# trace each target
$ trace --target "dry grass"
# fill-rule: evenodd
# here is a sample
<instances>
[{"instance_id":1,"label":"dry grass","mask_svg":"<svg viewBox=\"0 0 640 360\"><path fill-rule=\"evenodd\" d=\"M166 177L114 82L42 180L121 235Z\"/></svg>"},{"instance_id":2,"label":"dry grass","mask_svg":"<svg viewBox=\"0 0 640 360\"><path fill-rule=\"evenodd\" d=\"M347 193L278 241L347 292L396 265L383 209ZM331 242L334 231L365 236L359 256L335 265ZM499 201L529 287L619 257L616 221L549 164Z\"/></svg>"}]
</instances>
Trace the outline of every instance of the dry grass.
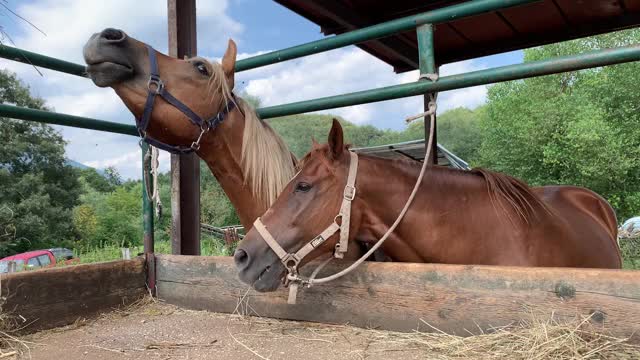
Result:
<instances>
[{"instance_id":1,"label":"dry grass","mask_svg":"<svg viewBox=\"0 0 640 360\"><path fill-rule=\"evenodd\" d=\"M502 359L525 360L551 359L555 360L576 359L640 359L640 346L631 343L626 339L609 336L592 324L590 317L560 321L551 316L529 315L529 320L516 325L492 329L492 331L466 337L450 335L421 320L429 332L404 333L371 329L363 330L347 326L329 325L261 318L249 304L247 295L248 291L239 298L235 312L229 316L228 321L242 321L253 327L258 328L260 324L269 325L268 329L258 330L256 332L267 331L270 337L293 337L301 341L301 346L306 342L318 341L331 343L345 337L345 334L355 334L366 337L366 345L363 349L355 351L359 358L364 359L373 354L382 354L387 353L391 356L401 358L403 352L418 352L428 359L447 360L473 359L494 360ZM235 341L258 357L264 359L258 349L250 348L230 333Z\"/></svg>"},{"instance_id":2,"label":"dry grass","mask_svg":"<svg viewBox=\"0 0 640 360\"><path fill-rule=\"evenodd\" d=\"M4 294L0 293L0 359L6 359L30 357L30 347L28 347L34 343L21 339L15 334L29 325L24 318L15 315L10 312L10 310L4 308L5 301L11 294ZM2 277L0 274L0 292L2 288Z\"/></svg>"},{"instance_id":3,"label":"dry grass","mask_svg":"<svg viewBox=\"0 0 640 360\"><path fill-rule=\"evenodd\" d=\"M491 333L465 337L453 336L437 331L430 333L417 332L413 333L398 333L379 331L374 331L373 339L376 346L372 351L396 351L410 347L423 348L434 359L485 359L489 360L498 359L526 360L549 359L640 359L640 347L629 343L624 339L609 336L599 332L590 325L589 319L560 323L556 321L534 318L519 325L497 329Z\"/></svg>"}]
</instances>

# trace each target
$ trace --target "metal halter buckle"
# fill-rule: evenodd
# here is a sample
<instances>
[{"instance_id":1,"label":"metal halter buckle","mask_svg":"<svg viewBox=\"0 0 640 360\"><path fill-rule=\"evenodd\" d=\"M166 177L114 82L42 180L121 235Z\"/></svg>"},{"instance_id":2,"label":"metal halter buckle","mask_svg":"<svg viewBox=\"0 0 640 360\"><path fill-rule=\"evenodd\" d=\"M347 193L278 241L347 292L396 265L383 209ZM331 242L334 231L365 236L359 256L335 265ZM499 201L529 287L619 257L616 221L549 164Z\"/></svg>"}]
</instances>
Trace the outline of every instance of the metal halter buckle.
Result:
<instances>
[{"instance_id":1,"label":"metal halter buckle","mask_svg":"<svg viewBox=\"0 0 640 360\"><path fill-rule=\"evenodd\" d=\"M289 253L281 260L283 264L290 274L297 274L297 267L300 261L300 260L295 254ZM292 262L293 264L290 263Z\"/></svg>"},{"instance_id":2,"label":"metal halter buckle","mask_svg":"<svg viewBox=\"0 0 640 360\"><path fill-rule=\"evenodd\" d=\"M148 91L154 94L158 94L162 92L164 85L162 81L159 76L153 75L151 75L148 82L147 87L148 87Z\"/></svg>"},{"instance_id":3,"label":"metal halter buckle","mask_svg":"<svg viewBox=\"0 0 640 360\"><path fill-rule=\"evenodd\" d=\"M200 147L200 143L203 136L208 130L210 128L206 127L201 127L200 133L196 141L195 141L191 144L190 148L195 151L198 151Z\"/></svg>"},{"instance_id":4,"label":"metal halter buckle","mask_svg":"<svg viewBox=\"0 0 640 360\"><path fill-rule=\"evenodd\" d=\"M352 201L354 200L356 193L356 189L355 187L350 185L346 185L344 189L344 191L343 195L345 200Z\"/></svg>"}]
</instances>

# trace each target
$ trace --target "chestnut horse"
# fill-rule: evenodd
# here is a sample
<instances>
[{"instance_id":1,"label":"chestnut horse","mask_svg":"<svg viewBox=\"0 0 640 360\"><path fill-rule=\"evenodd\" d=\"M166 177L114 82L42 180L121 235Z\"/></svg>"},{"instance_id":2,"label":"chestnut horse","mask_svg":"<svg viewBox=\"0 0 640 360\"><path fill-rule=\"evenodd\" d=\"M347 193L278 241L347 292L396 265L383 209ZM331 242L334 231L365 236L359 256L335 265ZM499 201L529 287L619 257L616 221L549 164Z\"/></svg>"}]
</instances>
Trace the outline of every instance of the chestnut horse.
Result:
<instances>
[{"instance_id":1,"label":"chestnut horse","mask_svg":"<svg viewBox=\"0 0 640 360\"><path fill-rule=\"evenodd\" d=\"M515 178L482 169L464 171L435 166L427 169L417 196L400 224L381 247L394 261L463 264L569 267L621 268L621 259L616 240L617 224L613 209L602 197L587 189L570 186L550 186L531 188ZM341 207L351 156L343 141L343 133L340 125L335 119L326 145L314 144L312 149L301 162L299 173L292 179L272 206L260 219L283 253L294 253L332 224ZM391 160L358 154L358 165L349 231L351 241L374 243L385 233L405 204L418 176L421 164L415 161ZM286 271L279 258L254 226L239 244L234 256L241 280L260 291L274 291L278 286ZM299 265L304 264L315 257L333 251L338 237L335 233L314 249Z\"/></svg>"},{"instance_id":2,"label":"chestnut horse","mask_svg":"<svg viewBox=\"0 0 640 360\"><path fill-rule=\"evenodd\" d=\"M289 151L281 137L276 134L266 122L260 120L255 111L249 104L233 94L237 48L234 40L229 40L227 49L220 63L214 63L200 57L182 60L164 55L117 29L108 28L93 35L86 43L83 53L89 76L98 87L112 87L134 116L138 127L144 112L150 84L150 55L155 57L158 72L164 87L181 103L203 119L208 119L225 109L231 109L217 125L202 136L196 154L204 160L237 211L241 223L247 231L251 228L255 219L266 211L294 174L297 161L294 155ZM148 137L166 145L187 147L198 138L201 129L193 124L184 112L157 96L150 112L148 126L145 130ZM355 245L345 257L358 258L366 249Z\"/></svg>"}]
</instances>

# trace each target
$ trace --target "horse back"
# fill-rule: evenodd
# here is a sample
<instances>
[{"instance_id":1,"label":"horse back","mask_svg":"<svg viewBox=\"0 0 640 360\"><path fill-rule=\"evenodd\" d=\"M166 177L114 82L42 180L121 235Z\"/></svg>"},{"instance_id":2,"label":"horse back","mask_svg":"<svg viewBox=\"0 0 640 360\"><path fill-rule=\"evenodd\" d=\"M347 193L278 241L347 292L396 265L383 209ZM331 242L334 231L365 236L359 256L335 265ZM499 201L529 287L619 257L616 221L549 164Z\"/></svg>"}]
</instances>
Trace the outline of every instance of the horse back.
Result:
<instances>
[{"instance_id":1,"label":"horse back","mask_svg":"<svg viewBox=\"0 0 640 360\"><path fill-rule=\"evenodd\" d=\"M585 188L573 186L544 186L532 188L533 192L541 198L550 211L549 216L556 225L563 228L562 232L566 234L570 240L565 243L569 246L573 246L577 249L588 249L589 255L580 257L585 263L577 265L581 267L593 267L620 268L622 264L619 248L617 242L617 221L614 210L606 200L594 192Z\"/></svg>"}]
</instances>

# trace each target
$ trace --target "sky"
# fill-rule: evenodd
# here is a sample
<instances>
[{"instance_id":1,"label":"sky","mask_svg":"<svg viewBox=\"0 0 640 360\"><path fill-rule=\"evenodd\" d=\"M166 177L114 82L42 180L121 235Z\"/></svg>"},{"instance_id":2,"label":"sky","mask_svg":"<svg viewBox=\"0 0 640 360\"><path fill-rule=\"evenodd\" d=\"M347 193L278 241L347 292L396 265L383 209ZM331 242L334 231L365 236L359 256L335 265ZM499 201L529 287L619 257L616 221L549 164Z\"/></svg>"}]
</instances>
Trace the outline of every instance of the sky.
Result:
<instances>
[{"instance_id":1,"label":"sky","mask_svg":"<svg viewBox=\"0 0 640 360\"><path fill-rule=\"evenodd\" d=\"M119 28L135 38L148 43L161 52L167 52L167 12L165 0L7 0L7 6L42 30L46 35L14 17L5 15L0 22L11 39L3 39L4 44L13 41L20 48L82 64L82 47L90 35L107 27ZM353 46L236 74L236 92L245 91L260 98L263 107L415 81L419 78L417 71L395 74L392 67L359 49ZM219 59L224 53L229 37L237 41L239 59L323 38L318 26L271 0L197 0L197 14L198 54L211 59ZM32 93L45 99L48 106L58 112L123 123L134 124L133 117L113 91L96 87L90 80L40 68L41 75L30 65L0 59L0 68L14 71L31 89ZM68 158L96 168L115 167L125 179L139 179L141 174L140 151L135 137L57 126L67 142L66 153ZM357 124L369 124L382 129L403 130L405 118L422 112L422 97L409 98L323 111L338 115ZM440 70L442 76L522 62L522 52L518 51L445 65ZM460 107L474 108L485 102L487 90L486 85L441 93L438 99L438 112ZM161 171L169 170L169 154L161 151Z\"/></svg>"}]
</instances>

